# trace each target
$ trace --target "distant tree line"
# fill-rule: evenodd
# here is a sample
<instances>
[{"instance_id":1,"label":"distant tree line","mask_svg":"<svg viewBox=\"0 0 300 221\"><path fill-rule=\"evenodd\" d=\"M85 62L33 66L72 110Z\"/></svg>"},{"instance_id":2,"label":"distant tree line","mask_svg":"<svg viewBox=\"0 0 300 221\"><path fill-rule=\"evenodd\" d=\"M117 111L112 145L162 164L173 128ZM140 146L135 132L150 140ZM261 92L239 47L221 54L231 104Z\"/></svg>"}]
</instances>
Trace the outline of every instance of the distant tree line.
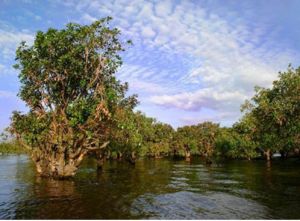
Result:
<instances>
[{"instance_id":1,"label":"distant tree line","mask_svg":"<svg viewBox=\"0 0 300 221\"><path fill-rule=\"evenodd\" d=\"M121 40L119 29L109 27L110 16L95 22L90 25L68 24L65 29L59 30L50 28L47 32L38 31L32 47L22 42L16 53L16 67L20 72L19 77L21 84L19 96L28 105L29 113L14 112L9 130L15 137L19 144L29 149L38 173L42 176L61 178L74 176L84 157L88 155L96 157L99 169L106 159L123 159L134 163L137 157L150 157L179 156L184 157L188 160L195 155L203 156L207 163L211 163L214 157L250 159L262 155L269 161L273 153L278 152L285 158L292 154L299 154L300 130L300 69L293 69L290 65L286 72L279 74L279 80L273 82L273 87L269 89L256 87L256 93L250 101L246 101L242 108L244 114L242 118L230 128L222 127L212 122L206 122L195 125L181 127L174 130L170 125L159 122L134 109L138 102L136 96L125 96L129 85L121 83L114 75L122 63L120 52L124 51L124 46L132 42Z\"/></svg>"},{"instance_id":2,"label":"distant tree line","mask_svg":"<svg viewBox=\"0 0 300 221\"><path fill-rule=\"evenodd\" d=\"M112 135L112 146L119 147L118 151L122 150L131 152L135 152L135 155L159 158L165 156L182 156L188 159L195 155L203 156L209 164L213 158L218 157L232 159L250 159L258 157L262 157L267 160L271 160L273 153L279 153L283 159L290 157L300 157L300 68L295 69L289 66L286 72L279 72L279 79L273 82L273 87L268 89L259 87L255 87L255 94L251 100L247 100L242 106L243 117L231 127L221 127L217 124L212 122L206 122L195 125L179 127L175 131L170 125L158 122L154 119L150 118L139 112L123 115L124 120L119 119L124 125L114 130L127 132L119 136L126 140L116 139L115 134Z\"/></svg>"}]
</instances>

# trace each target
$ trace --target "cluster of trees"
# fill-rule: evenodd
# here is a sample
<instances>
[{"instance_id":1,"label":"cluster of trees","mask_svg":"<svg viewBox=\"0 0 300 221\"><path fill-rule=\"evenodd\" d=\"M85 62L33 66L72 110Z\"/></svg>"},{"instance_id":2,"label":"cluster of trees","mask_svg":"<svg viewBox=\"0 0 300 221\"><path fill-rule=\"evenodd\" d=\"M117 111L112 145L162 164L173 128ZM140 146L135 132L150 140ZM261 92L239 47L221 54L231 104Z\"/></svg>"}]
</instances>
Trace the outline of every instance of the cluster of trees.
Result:
<instances>
[{"instance_id":1,"label":"cluster of trees","mask_svg":"<svg viewBox=\"0 0 300 221\"><path fill-rule=\"evenodd\" d=\"M241 158L248 159L259 156L258 145L253 140L253 138L246 127L248 125L244 120L236 124L231 128L221 127L217 123L205 122L195 125L180 127L174 130L170 125L158 122L155 119L147 117L140 112L131 112L131 117L124 115L125 118L121 127L115 128L111 138L112 142L106 149L120 154L116 154L115 158L122 158L119 156L128 156L132 153L139 156L146 156L158 158L165 156L185 157L188 161L194 154L205 158L207 163L211 163L213 157L221 157L233 159Z\"/></svg>"},{"instance_id":2,"label":"cluster of trees","mask_svg":"<svg viewBox=\"0 0 300 221\"><path fill-rule=\"evenodd\" d=\"M279 72L279 79L273 82L272 88L266 88L256 87L255 90L256 93L250 101L246 101L242 108L244 116L237 125L239 128L245 128L241 130L250 137L252 141L256 143L259 151L265 155L267 160L271 158L273 153L279 152L284 159L290 154L299 154L300 140L300 67L296 69L292 68L290 64L286 72Z\"/></svg>"},{"instance_id":3,"label":"cluster of trees","mask_svg":"<svg viewBox=\"0 0 300 221\"><path fill-rule=\"evenodd\" d=\"M196 125L180 127L176 131L169 125L157 121L133 110L138 103L136 95L126 96L128 85L117 80L115 74L122 63L120 52L125 51L123 46L131 41L122 42L119 29L109 27L110 17L95 22L89 26L70 23L63 30L50 29L45 32L38 32L33 45L29 46L23 41L16 52L16 68L20 70L19 78L22 85L18 96L28 105L29 113L14 112L9 130L23 146L29 148L37 170L40 175L61 178L74 176L85 155L90 155L96 157L99 168L107 158L126 159L133 163L137 156L148 156L158 158L168 155L179 156L185 156L188 160L193 155L204 156L209 164L212 157L241 158L251 159L261 152L270 159L272 152L278 151L285 154L299 146L299 134L300 122L299 117L300 69L293 70L290 66L288 71L279 75L279 80L274 82L272 89L257 88L256 93L252 100L247 102L243 105L244 117L231 128L223 128L213 122L206 122Z\"/></svg>"},{"instance_id":4,"label":"cluster of trees","mask_svg":"<svg viewBox=\"0 0 300 221\"><path fill-rule=\"evenodd\" d=\"M283 159L292 156L300 156L300 71L300 67L296 69L289 66L286 72L279 72L278 80L274 81L271 88L267 88L255 87L255 94L251 100L246 100L242 107L243 117L230 128L222 127L217 124L210 122L206 122L195 125L180 127L175 132L170 125L155 122L154 119L148 118L140 113L133 113L136 119L136 132L140 134L140 146L136 146L137 152L141 155L146 155L158 157L165 155L184 156L188 159L193 155L197 155L204 156L210 163L212 157L221 157L234 159L238 158L249 159L256 157L265 157L266 160L271 160L273 153L279 153Z\"/></svg>"},{"instance_id":5,"label":"cluster of trees","mask_svg":"<svg viewBox=\"0 0 300 221\"><path fill-rule=\"evenodd\" d=\"M45 32L39 31L36 35L33 45L29 46L24 42L17 48L15 68L20 70L19 78L21 83L21 88L18 95L28 106L29 112L24 114L17 112L13 113L10 130L23 146L27 146L32 149L32 158L35 162L37 171L43 176L58 177L68 177L74 175L83 159L89 152L98 152L109 144L112 129L118 122L113 118L119 109L132 110L137 103L136 96L125 97L128 87L127 83L123 84L115 78L115 73L122 63L119 53L124 50L123 45L131 42L122 42L119 37L120 31L109 26L110 17L95 22L89 26L70 23L63 30L50 29Z\"/></svg>"},{"instance_id":6,"label":"cluster of trees","mask_svg":"<svg viewBox=\"0 0 300 221\"><path fill-rule=\"evenodd\" d=\"M27 153L27 150L23 148L18 144L16 140L7 140L9 141L4 140L0 140L0 155L5 154L23 154Z\"/></svg>"}]
</instances>

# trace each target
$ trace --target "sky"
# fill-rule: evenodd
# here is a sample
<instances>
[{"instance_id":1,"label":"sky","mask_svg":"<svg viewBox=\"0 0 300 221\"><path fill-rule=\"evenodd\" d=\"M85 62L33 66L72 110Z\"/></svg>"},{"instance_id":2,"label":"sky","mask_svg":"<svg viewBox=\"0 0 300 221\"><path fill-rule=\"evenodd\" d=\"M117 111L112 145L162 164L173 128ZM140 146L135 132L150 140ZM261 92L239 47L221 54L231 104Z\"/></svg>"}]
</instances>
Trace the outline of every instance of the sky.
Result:
<instances>
[{"instance_id":1,"label":"sky","mask_svg":"<svg viewBox=\"0 0 300 221\"><path fill-rule=\"evenodd\" d=\"M11 113L15 110L26 112L26 106L17 96L20 85L18 79L18 72L12 68L14 61L16 48L23 39L31 45L34 40L35 33L39 30L45 31L50 27L60 29L70 22L89 24L98 19L108 16L113 16L111 26L119 28L124 39L131 39L134 43L122 53L123 65L118 71L117 76L121 81L130 83L128 94L138 93L140 103L137 109L158 120L170 124L174 127L200 123L206 121L218 122L223 126L230 126L241 117L240 105L254 94L254 86L270 87L280 71L286 70L289 63L296 67L300 65L300 1L296 0L245 0L241 1L235 0L172 0L159 0L155 1L137 0L117 0L113 1L105 0L0 0L0 131L9 125Z\"/></svg>"}]
</instances>

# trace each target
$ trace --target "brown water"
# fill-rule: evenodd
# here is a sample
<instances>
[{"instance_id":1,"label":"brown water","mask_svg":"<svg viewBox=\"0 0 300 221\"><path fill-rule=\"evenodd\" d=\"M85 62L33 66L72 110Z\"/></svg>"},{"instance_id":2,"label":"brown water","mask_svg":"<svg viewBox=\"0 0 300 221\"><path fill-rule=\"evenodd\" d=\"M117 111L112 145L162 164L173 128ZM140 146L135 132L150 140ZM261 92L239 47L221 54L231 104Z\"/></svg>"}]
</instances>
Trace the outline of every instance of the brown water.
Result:
<instances>
[{"instance_id":1,"label":"brown water","mask_svg":"<svg viewBox=\"0 0 300 221\"><path fill-rule=\"evenodd\" d=\"M124 162L112 162L106 164L102 173L96 174L94 161L87 160L76 177L72 180L58 181L37 178L32 163L25 154L20 156L0 156L0 218L4 219L64 219L68 218L121 219L246 219L300 219L300 160L275 161L270 165L263 161L248 162L244 161L233 161L209 167L205 165L198 159L190 163L183 161L174 161L165 159L155 160L139 160L135 167Z\"/></svg>"}]
</instances>

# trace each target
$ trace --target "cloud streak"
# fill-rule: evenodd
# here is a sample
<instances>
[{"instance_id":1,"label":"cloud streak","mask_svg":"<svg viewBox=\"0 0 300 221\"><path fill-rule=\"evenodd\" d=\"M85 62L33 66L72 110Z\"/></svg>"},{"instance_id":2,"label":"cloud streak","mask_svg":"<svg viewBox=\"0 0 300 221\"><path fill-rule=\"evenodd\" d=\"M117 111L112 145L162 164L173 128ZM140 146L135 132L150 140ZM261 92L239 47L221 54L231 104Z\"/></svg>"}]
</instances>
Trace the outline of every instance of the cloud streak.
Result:
<instances>
[{"instance_id":1,"label":"cloud streak","mask_svg":"<svg viewBox=\"0 0 300 221\"><path fill-rule=\"evenodd\" d=\"M165 58L179 56L184 68L178 68L173 72L165 75L169 66L164 69L157 70L158 62L153 61L148 64L144 61L137 64L136 60L144 53L143 49L137 49L125 65L127 71L122 74L134 87L148 92L149 101L156 105L188 111L200 111L204 108L216 110L222 117L227 110L238 110L241 103L253 94L254 85L270 86L271 82L276 79L278 71L287 67L288 63L296 63L296 58L299 58L299 54L274 40L278 30L270 26L267 22L255 23L237 16L235 11L231 11L219 5L213 5L213 10L201 1L197 3L190 1L144 1L138 0L130 2L126 1L102 2L94 0L88 3L84 1L69 1L68 4L85 14L89 13L90 18L97 14L112 15L115 19L115 24L119 26L123 33L134 41L136 48L152 49L160 52ZM176 85L179 92L158 90L153 90L148 86L152 84L162 84L166 89L170 85ZM140 81L137 85L137 79L147 81L144 86ZM246 13L250 14L254 12L249 9ZM152 57L146 55L145 59L152 59ZM173 73L177 77L171 80ZM238 119L238 114L231 118Z\"/></svg>"},{"instance_id":2,"label":"cloud streak","mask_svg":"<svg viewBox=\"0 0 300 221\"><path fill-rule=\"evenodd\" d=\"M33 41L34 37L32 34L24 32L0 30L0 56L2 56L2 58L6 60L10 60L14 57L17 46L19 45L21 41L25 41L29 44L31 44Z\"/></svg>"},{"instance_id":3,"label":"cloud streak","mask_svg":"<svg viewBox=\"0 0 300 221\"><path fill-rule=\"evenodd\" d=\"M60 8L72 21L88 24L103 16L110 16L114 18L111 26L116 26L122 31L122 40L132 39L135 44L122 54L124 62L117 75L123 81L129 81L130 92L138 93L141 101L139 109L147 111L159 119L176 125L188 122L196 122L207 119L224 122L237 120L239 116L239 107L242 102L253 95L253 86L258 85L268 87L277 76L277 71L286 69L288 63L299 64L300 57L297 48L290 47L293 43L290 36L282 35L282 27L273 21L279 18L271 14L274 8L278 16L282 10L282 3L277 3L273 5L262 3L258 6L250 1L245 1L237 3L229 1L226 5L221 1L197 1L185 0L179 1L163 0L159 1L137 0L128 1L124 0L107 1L93 0L71 0L59 1L51 1L52 8ZM33 35L29 32L13 29L0 30L0 56L1 60L0 73L9 73L7 63L11 62L18 43L22 40L33 42ZM57 21L52 23L56 27L64 24ZM41 11L41 22L44 19Z\"/></svg>"},{"instance_id":4,"label":"cloud streak","mask_svg":"<svg viewBox=\"0 0 300 221\"><path fill-rule=\"evenodd\" d=\"M172 107L182 109L184 110L197 111L201 110L203 108L207 108L220 111L229 110L235 110L239 107L235 105L237 100L238 105L248 97L237 91L232 91L220 92L210 88L204 88L206 89L201 89L194 92L186 92L172 95L168 95L156 96L151 97L151 101L156 104L172 108Z\"/></svg>"}]
</instances>

